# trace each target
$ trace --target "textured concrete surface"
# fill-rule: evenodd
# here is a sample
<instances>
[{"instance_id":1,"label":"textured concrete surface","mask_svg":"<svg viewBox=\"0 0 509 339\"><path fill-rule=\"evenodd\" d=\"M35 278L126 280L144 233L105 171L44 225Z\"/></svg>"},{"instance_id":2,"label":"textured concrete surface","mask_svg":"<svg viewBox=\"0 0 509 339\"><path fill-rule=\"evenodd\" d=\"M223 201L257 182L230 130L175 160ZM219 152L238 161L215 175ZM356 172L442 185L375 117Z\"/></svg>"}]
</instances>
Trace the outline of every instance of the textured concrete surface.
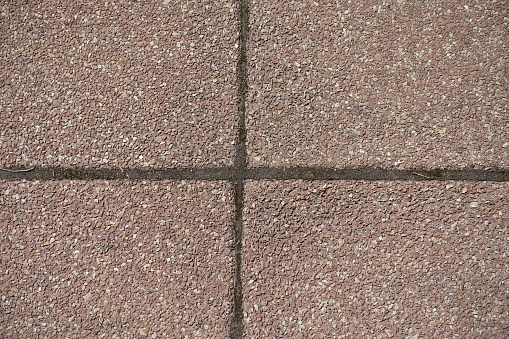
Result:
<instances>
[{"instance_id":1,"label":"textured concrete surface","mask_svg":"<svg viewBox=\"0 0 509 339\"><path fill-rule=\"evenodd\" d=\"M293 1L253 0L251 7L250 41L248 46L249 92L247 104L248 149L250 166L379 166L387 168L464 168L509 167L509 106L507 90L509 86L509 27L507 3L503 1L376 1L372 0L350 1Z\"/></svg>"},{"instance_id":2,"label":"textured concrete surface","mask_svg":"<svg viewBox=\"0 0 509 339\"><path fill-rule=\"evenodd\" d=\"M114 338L227 338L229 316L231 309L234 257L228 246L232 240L232 196L228 184L196 182L102 182L61 181L57 182L28 182L0 183L0 338L80 338L91 337Z\"/></svg>"},{"instance_id":3,"label":"textured concrete surface","mask_svg":"<svg viewBox=\"0 0 509 339\"><path fill-rule=\"evenodd\" d=\"M235 2L210 0L190 1L177 0L137 1L51 1L16 1L0 3L0 75L0 153L4 167L11 166L156 167L231 165L233 161L237 109L236 102L236 67L238 34Z\"/></svg>"},{"instance_id":4,"label":"textured concrete surface","mask_svg":"<svg viewBox=\"0 0 509 339\"><path fill-rule=\"evenodd\" d=\"M509 338L509 183L481 181L509 179L509 12L505 0L376 1L172 0L10 1L0 1L0 176L11 181L0 181L0 338L387 338ZM245 177L260 179L341 179L336 181L250 180L241 185ZM274 166L305 166L278 170ZM464 181L425 181L444 178ZM345 181L360 178L380 181ZM434 169L397 171L410 168Z\"/></svg>"},{"instance_id":5,"label":"textured concrete surface","mask_svg":"<svg viewBox=\"0 0 509 339\"><path fill-rule=\"evenodd\" d=\"M245 338L506 338L509 334L509 209L507 205L509 183L421 182L320 182L288 181L284 182L250 181L246 187L243 263Z\"/></svg>"}]
</instances>

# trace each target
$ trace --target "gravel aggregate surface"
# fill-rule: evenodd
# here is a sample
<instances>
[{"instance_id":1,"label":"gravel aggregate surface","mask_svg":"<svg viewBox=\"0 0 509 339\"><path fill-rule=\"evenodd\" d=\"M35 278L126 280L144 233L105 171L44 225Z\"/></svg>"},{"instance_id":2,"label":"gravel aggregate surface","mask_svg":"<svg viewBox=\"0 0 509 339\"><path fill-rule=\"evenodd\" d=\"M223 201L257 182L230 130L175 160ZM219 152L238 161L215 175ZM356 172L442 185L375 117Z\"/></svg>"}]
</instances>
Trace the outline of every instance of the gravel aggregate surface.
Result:
<instances>
[{"instance_id":1,"label":"gravel aggregate surface","mask_svg":"<svg viewBox=\"0 0 509 339\"><path fill-rule=\"evenodd\" d=\"M251 181L246 184L244 220L243 275L245 327L245 338L507 338L509 334L509 209L507 205L509 183L425 182L359 182Z\"/></svg>"},{"instance_id":2,"label":"gravel aggregate surface","mask_svg":"<svg viewBox=\"0 0 509 339\"><path fill-rule=\"evenodd\" d=\"M505 182L509 165L509 8L504 0L277 1L271 0L75 0L9 0L0 4L0 176L14 181L0 180L0 338L509 338L509 182ZM419 181L428 179L477 181Z\"/></svg>"},{"instance_id":3,"label":"gravel aggregate surface","mask_svg":"<svg viewBox=\"0 0 509 339\"><path fill-rule=\"evenodd\" d=\"M236 70L238 37L235 1L201 0L91 1L13 0L0 3L0 73L3 77L0 81L0 166L17 166L146 167L231 165L233 161L237 108Z\"/></svg>"},{"instance_id":4,"label":"gravel aggregate surface","mask_svg":"<svg viewBox=\"0 0 509 339\"><path fill-rule=\"evenodd\" d=\"M230 247L232 240L232 193L228 184L213 182L171 181L151 182L60 181L56 182L0 182L0 338L11 338L226 338L231 307L234 259Z\"/></svg>"},{"instance_id":5,"label":"gravel aggregate surface","mask_svg":"<svg viewBox=\"0 0 509 339\"><path fill-rule=\"evenodd\" d=\"M437 1L296 1L252 0L248 59L249 87L247 102L248 154L250 166L374 166L389 168L485 168L490 167L509 168L509 20L509 10L506 1L441 0Z\"/></svg>"}]
</instances>

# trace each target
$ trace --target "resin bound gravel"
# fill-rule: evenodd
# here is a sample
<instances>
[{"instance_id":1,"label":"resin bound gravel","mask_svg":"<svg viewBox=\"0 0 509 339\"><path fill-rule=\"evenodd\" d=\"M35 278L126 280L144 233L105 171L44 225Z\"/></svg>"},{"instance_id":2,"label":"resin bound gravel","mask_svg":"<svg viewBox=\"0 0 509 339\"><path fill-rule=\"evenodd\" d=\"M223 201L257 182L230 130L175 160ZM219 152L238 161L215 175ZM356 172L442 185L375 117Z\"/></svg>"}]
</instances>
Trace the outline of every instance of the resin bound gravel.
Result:
<instances>
[{"instance_id":1,"label":"resin bound gravel","mask_svg":"<svg viewBox=\"0 0 509 339\"><path fill-rule=\"evenodd\" d=\"M248 46L249 89L247 104L248 146L250 166L316 165L327 166L379 166L389 168L464 168L509 167L509 162L509 33L507 1L471 1L473 0L410 1L396 0L383 2L372 0L348 1L295 1L253 0L251 6L250 40Z\"/></svg>"},{"instance_id":2,"label":"resin bound gravel","mask_svg":"<svg viewBox=\"0 0 509 339\"><path fill-rule=\"evenodd\" d=\"M507 338L509 334L509 209L507 205L509 183L423 182L318 182L290 181L284 182L247 182L244 218L243 277L245 324L245 338Z\"/></svg>"},{"instance_id":3,"label":"resin bound gravel","mask_svg":"<svg viewBox=\"0 0 509 339\"><path fill-rule=\"evenodd\" d=\"M232 306L233 253L229 248L232 241L232 194L227 184L204 182L102 182L61 181L57 182L32 182L0 183L0 257L1 261L0 288L0 338L80 338L91 337L114 338L227 338L229 316Z\"/></svg>"},{"instance_id":4,"label":"resin bound gravel","mask_svg":"<svg viewBox=\"0 0 509 339\"><path fill-rule=\"evenodd\" d=\"M0 3L0 75L0 153L2 166L23 166L144 167L231 165L233 161L237 107L236 101L237 11L234 1L203 0L197 1L172 0L122 1L16 1Z\"/></svg>"}]
</instances>

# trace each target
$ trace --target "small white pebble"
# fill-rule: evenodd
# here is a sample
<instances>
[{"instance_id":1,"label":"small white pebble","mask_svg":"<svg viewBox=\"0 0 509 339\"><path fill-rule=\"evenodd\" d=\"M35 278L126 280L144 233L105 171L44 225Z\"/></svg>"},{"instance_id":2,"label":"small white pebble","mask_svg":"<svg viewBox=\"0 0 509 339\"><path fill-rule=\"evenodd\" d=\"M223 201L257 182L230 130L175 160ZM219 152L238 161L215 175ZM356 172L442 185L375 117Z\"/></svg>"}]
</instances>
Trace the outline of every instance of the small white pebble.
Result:
<instances>
[{"instance_id":1,"label":"small white pebble","mask_svg":"<svg viewBox=\"0 0 509 339\"><path fill-rule=\"evenodd\" d=\"M470 207L474 207L472 208L478 207L478 202L472 202L471 204L470 202Z\"/></svg>"}]
</instances>

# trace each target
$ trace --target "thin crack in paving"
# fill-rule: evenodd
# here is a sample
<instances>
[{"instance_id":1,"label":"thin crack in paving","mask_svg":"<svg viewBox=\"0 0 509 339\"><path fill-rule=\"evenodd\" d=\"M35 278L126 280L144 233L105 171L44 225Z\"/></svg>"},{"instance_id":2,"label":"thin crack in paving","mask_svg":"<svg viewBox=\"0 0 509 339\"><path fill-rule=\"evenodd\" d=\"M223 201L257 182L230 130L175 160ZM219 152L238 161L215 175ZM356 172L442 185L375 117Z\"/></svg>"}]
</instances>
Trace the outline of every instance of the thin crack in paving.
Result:
<instances>
[{"instance_id":1,"label":"thin crack in paving","mask_svg":"<svg viewBox=\"0 0 509 339\"><path fill-rule=\"evenodd\" d=\"M347 169L307 167L271 168L252 168L247 170L246 178L254 180L346 180L373 181L430 181L434 180L443 181L491 181L498 182L509 181L509 170L481 170L469 169L461 170L439 169L424 170L422 169L412 169L400 170L377 168L353 168Z\"/></svg>"},{"instance_id":2,"label":"thin crack in paving","mask_svg":"<svg viewBox=\"0 0 509 339\"><path fill-rule=\"evenodd\" d=\"M37 180L41 181L62 180L196 180L215 181L232 180L232 172L231 168L224 167L196 168L176 168L160 169L156 168L140 169L125 169L121 168L111 169L79 168L47 167L32 168L28 171L24 171L17 169L0 170L0 179L5 180Z\"/></svg>"},{"instance_id":3,"label":"thin crack in paving","mask_svg":"<svg viewBox=\"0 0 509 339\"><path fill-rule=\"evenodd\" d=\"M238 98L238 128L233 173L234 180L233 184L234 188L235 215L234 224L235 267L233 289L233 307L230 321L229 334L231 339L242 339L244 327L243 320L243 300L242 277L242 258L243 224L244 186L244 182L247 170L247 147L246 142L247 138L246 121L246 100L248 88L247 77L247 48L249 25L249 7L248 0L239 0L239 52L237 68Z\"/></svg>"},{"instance_id":4,"label":"thin crack in paving","mask_svg":"<svg viewBox=\"0 0 509 339\"><path fill-rule=\"evenodd\" d=\"M62 180L193 180L216 181L229 181L235 183L240 183L247 179L252 180L324 180L394 181L480 181L509 182L509 170L503 169L482 170L478 169L432 169L428 170L418 169L399 170L378 168L349 168L345 169L337 168L303 167L272 167L250 168L240 165L245 159L245 146L240 150L243 155L238 156L234 167L186 168L174 168L160 169L156 168L140 169L107 169L46 167L25 169L13 168L0 168L0 180L37 180L41 181Z\"/></svg>"}]
</instances>

